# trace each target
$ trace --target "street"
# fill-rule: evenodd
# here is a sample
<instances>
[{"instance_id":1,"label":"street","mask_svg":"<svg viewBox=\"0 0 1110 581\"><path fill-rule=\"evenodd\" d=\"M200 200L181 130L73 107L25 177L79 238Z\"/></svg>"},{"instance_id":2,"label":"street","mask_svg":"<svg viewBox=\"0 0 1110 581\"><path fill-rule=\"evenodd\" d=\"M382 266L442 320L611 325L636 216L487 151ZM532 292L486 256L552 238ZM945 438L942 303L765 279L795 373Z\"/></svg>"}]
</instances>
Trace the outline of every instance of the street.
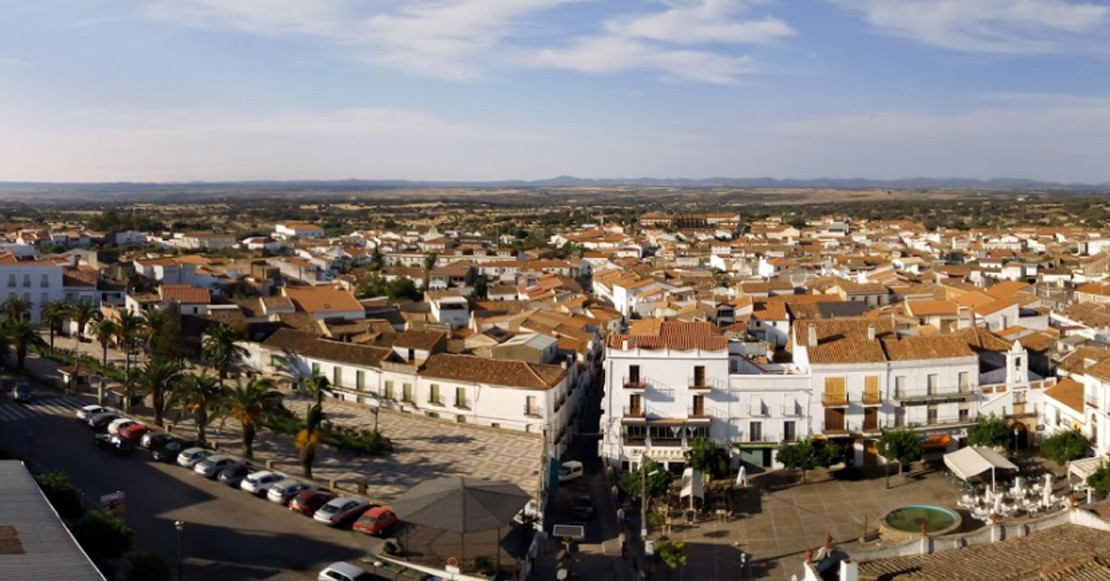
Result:
<instances>
[{"instance_id":1,"label":"street","mask_svg":"<svg viewBox=\"0 0 1110 581\"><path fill-rule=\"evenodd\" d=\"M80 401L39 389L35 401L25 405L0 399L0 444L20 454L30 453L35 472L63 469L93 503L101 495L122 490L126 495L126 520L134 527L136 548L163 551L176 564L177 540L174 520L186 522L182 537L185 580L315 580L320 569L332 562L357 558L380 547L381 540L347 530L335 530L262 499L209 480L175 464L155 464L143 450L130 457L115 457L95 447L92 430L74 418L73 412Z\"/></svg>"}]
</instances>

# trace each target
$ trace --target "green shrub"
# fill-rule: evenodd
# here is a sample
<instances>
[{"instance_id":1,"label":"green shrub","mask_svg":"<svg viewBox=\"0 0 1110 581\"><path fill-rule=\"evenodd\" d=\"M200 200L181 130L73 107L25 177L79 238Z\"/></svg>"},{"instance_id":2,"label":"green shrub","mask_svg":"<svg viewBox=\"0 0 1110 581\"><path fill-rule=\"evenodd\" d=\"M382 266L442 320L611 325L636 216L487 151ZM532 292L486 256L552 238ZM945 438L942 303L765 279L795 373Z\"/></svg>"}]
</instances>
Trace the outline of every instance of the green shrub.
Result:
<instances>
[{"instance_id":1,"label":"green shrub","mask_svg":"<svg viewBox=\"0 0 1110 581\"><path fill-rule=\"evenodd\" d=\"M1042 455L1046 458L1061 465L1066 464L1071 461L1086 457L1091 454L1091 443L1085 436L1075 431L1070 430L1055 434L1044 441L1040 449Z\"/></svg>"},{"instance_id":2,"label":"green shrub","mask_svg":"<svg viewBox=\"0 0 1110 581\"><path fill-rule=\"evenodd\" d=\"M174 573L170 560L164 553L155 551L139 551L130 556L130 570L127 577L127 581L165 581L173 578Z\"/></svg>"},{"instance_id":3,"label":"green shrub","mask_svg":"<svg viewBox=\"0 0 1110 581\"><path fill-rule=\"evenodd\" d=\"M488 555L486 556L479 556L475 558L475 568L481 573L488 575L493 574L496 570L496 562L494 558Z\"/></svg>"},{"instance_id":4,"label":"green shrub","mask_svg":"<svg viewBox=\"0 0 1110 581\"><path fill-rule=\"evenodd\" d=\"M34 476L39 485L47 499L62 518L69 520L81 518L84 513L84 509L80 492L71 484L67 473L58 470Z\"/></svg>"},{"instance_id":5,"label":"green shrub","mask_svg":"<svg viewBox=\"0 0 1110 581\"><path fill-rule=\"evenodd\" d=\"M116 558L131 550L134 533L133 529L123 520L101 511L90 511L72 525L71 530L78 542L91 557L98 558Z\"/></svg>"}]
</instances>

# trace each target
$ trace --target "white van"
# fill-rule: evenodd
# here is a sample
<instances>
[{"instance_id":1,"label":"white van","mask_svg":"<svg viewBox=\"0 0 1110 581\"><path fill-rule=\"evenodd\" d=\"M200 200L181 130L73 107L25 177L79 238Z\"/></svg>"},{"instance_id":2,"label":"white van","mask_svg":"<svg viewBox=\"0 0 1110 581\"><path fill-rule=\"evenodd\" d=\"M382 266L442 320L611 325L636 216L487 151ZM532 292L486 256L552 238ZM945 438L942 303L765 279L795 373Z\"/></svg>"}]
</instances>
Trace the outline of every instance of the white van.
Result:
<instances>
[{"instance_id":1,"label":"white van","mask_svg":"<svg viewBox=\"0 0 1110 581\"><path fill-rule=\"evenodd\" d=\"M562 463L560 468L559 479L560 482L566 482L575 480L583 476L583 466L581 462L575 461L567 461Z\"/></svg>"}]
</instances>

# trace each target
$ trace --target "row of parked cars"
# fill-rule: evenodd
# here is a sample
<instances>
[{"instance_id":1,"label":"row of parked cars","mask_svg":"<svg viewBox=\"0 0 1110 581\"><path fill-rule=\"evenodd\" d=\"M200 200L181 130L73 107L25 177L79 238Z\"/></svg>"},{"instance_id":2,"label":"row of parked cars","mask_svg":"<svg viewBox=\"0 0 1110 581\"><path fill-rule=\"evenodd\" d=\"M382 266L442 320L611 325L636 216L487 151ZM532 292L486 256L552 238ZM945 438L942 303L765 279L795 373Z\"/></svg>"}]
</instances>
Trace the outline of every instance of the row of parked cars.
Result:
<instances>
[{"instance_id":1,"label":"row of parked cars","mask_svg":"<svg viewBox=\"0 0 1110 581\"><path fill-rule=\"evenodd\" d=\"M91 404L77 411L77 418L87 423L95 432L95 440L98 446L117 455L131 455L138 449L148 451L154 461L171 462L192 469L195 473L287 507L292 511L305 515L330 526L336 526L353 521L352 529L373 535L381 535L394 526L399 520L390 507L373 504L362 498L342 496L279 472L253 469L244 459L218 453L191 440L177 437L125 416L117 409Z\"/></svg>"}]
</instances>

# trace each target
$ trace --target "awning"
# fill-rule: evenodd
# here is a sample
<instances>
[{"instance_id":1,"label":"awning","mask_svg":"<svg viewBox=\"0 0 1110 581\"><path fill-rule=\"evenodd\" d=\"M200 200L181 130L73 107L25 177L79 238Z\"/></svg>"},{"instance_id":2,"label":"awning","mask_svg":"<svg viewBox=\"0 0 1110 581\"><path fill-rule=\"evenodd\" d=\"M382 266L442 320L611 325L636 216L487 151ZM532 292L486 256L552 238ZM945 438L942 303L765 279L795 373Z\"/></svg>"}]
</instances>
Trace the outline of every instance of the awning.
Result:
<instances>
[{"instance_id":1,"label":"awning","mask_svg":"<svg viewBox=\"0 0 1110 581\"><path fill-rule=\"evenodd\" d=\"M927 437L922 440L922 447L923 451L928 452L946 451L950 447L952 440L951 436L947 434L940 434Z\"/></svg>"},{"instance_id":2,"label":"awning","mask_svg":"<svg viewBox=\"0 0 1110 581\"><path fill-rule=\"evenodd\" d=\"M995 469L1018 470L1017 466L993 450L985 447L968 447L944 455L944 461L947 467L960 478L967 480L981 475L989 471L993 473Z\"/></svg>"},{"instance_id":3,"label":"awning","mask_svg":"<svg viewBox=\"0 0 1110 581\"><path fill-rule=\"evenodd\" d=\"M1096 458L1088 458L1072 461L1068 463L1068 477L1075 476L1085 482L1089 476L1099 469L1106 460L1105 456Z\"/></svg>"}]
</instances>

